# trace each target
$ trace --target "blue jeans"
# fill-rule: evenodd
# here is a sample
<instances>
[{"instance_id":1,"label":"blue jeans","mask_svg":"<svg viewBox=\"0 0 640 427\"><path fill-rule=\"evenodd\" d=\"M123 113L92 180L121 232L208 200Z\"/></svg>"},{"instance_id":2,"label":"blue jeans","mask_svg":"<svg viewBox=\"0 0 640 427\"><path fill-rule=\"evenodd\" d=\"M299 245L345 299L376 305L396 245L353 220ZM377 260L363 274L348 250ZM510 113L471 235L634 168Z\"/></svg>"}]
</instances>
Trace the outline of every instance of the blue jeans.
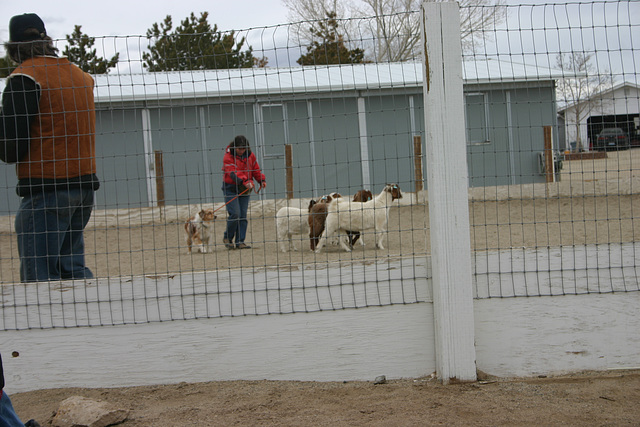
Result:
<instances>
[{"instance_id":1,"label":"blue jeans","mask_svg":"<svg viewBox=\"0 0 640 427\"><path fill-rule=\"evenodd\" d=\"M73 188L68 190L44 192L23 198L16 217L15 222L21 266L20 267L20 277L22 282L91 278L93 274L85 265L83 230L88 222L93 208L94 191L90 189Z\"/></svg>"},{"instance_id":2,"label":"blue jeans","mask_svg":"<svg viewBox=\"0 0 640 427\"><path fill-rule=\"evenodd\" d=\"M228 214L226 231L224 233L224 238L232 242L235 240L236 245L244 243L248 224L247 215L250 198L248 195L239 196L237 194L225 192L224 196ZM234 201L232 199L237 196Z\"/></svg>"},{"instance_id":3,"label":"blue jeans","mask_svg":"<svg viewBox=\"0 0 640 427\"><path fill-rule=\"evenodd\" d=\"M0 391L2 394L0 398L0 427L24 427L24 423L20 420L13 407L10 399L8 395L2 391Z\"/></svg>"}]
</instances>

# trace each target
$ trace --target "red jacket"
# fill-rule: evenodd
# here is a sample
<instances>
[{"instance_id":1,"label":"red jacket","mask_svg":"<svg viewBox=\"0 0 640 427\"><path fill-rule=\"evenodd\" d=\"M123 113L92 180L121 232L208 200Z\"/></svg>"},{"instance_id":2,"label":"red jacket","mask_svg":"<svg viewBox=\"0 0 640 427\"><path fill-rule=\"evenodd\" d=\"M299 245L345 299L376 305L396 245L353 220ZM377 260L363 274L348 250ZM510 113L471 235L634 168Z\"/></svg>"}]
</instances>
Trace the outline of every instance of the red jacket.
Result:
<instances>
[{"instance_id":1,"label":"red jacket","mask_svg":"<svg viewBox=\"0 0 640 427\"><path fill-rule=\"evenodd\" d=\"M249 148L240 156L236 155L233 147L227 146L223 160L223 166L222 170L224 174L223 180L226 188L230 189L230 187L236 186L245 185L255 179L259 183L266 181L266 176L262 173L255 155Z\"/></svg>"}]
</instances>

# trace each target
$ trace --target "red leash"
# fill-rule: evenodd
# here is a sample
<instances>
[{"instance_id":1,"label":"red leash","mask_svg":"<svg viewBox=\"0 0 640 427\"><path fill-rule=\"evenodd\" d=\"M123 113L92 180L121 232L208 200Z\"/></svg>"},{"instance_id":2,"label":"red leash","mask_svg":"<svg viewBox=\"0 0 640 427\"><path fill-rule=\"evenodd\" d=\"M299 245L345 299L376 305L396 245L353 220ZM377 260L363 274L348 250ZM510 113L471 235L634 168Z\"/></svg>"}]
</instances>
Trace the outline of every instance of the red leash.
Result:
<instances>
[{"instance_id":1,"label":"red leash","mask_svg":"<svg viewBox=\"0 0 640 427\"><path fill-rule=\"evenodd\" d=\"M245 193L250 190L250 188L246 188L245 190L233 198L228 201L218 208L213 211L214 213L220 209L224 207L230 203L237 198Z\"/></svg>"}]
</instances>

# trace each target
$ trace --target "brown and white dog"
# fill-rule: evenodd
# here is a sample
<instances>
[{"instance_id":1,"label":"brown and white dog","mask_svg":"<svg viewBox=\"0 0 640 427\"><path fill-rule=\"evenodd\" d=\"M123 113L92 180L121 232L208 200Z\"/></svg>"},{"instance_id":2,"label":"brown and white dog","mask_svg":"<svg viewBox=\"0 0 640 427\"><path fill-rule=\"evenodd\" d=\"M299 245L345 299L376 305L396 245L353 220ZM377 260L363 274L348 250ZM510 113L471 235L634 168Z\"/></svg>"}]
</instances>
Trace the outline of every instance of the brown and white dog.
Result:
<instances>
[{"instance_id":1,"label":"brown and white dog","mask_svg":"<svg viewBox=\"0 0 640 427\"><path fill-rule=\"evenodd\" d=\"M187 220L184 226L186 234L186 240L188 247L188 253L192 253L192 245L195 244L199 245L198 252L207 253L210 240L213 235L213 222L217 217L214 213L214 208L209 209L203 209Z\"/></svg>"}]
</instances>

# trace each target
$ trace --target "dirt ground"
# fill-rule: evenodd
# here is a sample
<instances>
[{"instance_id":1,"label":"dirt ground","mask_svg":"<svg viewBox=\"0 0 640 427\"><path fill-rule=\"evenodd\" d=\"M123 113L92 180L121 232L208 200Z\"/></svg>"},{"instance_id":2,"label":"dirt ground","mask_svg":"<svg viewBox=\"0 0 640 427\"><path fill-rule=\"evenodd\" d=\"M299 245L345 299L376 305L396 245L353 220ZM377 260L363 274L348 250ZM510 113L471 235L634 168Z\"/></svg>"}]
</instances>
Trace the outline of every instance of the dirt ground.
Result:
<instances>
[{"instance_id":1,"label":"dirt ground","mask_svg":"<svg viewBox=\"0 0 640 427\"><path fill-rule=\"evenodd\" d=\"M155 224L87 229L85 233L87 263L96 277L119 277L135 275L173 275L187 272L253 266L258 267L279 265L282 269L289 265L306 264L326 265L331 262L429 254L428 207L421 205L395 207L390 210L389 227L384 250L375 250L374 235L364 235L365 247L357 243L352 253L346 253L338 246L329 246L320 255L310 251L308 236L295 235L297 250L283 253L278 250L273 215L251 217L247 242L253 246L251 250L227 250L221 241L225 225L224 211L215 223L213 245L210 252L188 254L182 223ZM634 242L640 234L640 222L633 214L640 211L640 193L627 196L583 197L470 202L471 240L474 249L479 251L525 247L569 246L602 243ZM15 236L11 233L0 233L0 283L19 282L19 266Z\"/></svg>"},{"instance_id":2,"label":"dirt ground","mask_svg":"<svg viewBox=\"0 0 640 427\"><path fill-rule=\"evenodd\" d=\"M561 425L584 426L638 426L640 418L640 371L617 371L613 372L592 372L552 378L508 379L487 378L473 383L442 385L432 378L393 380L381 385L370 382L315 382L237 381L100 389L54 389L15 394L11 396L17 412L25 420L34 418L43 426L50 425L52 416L63 400L71 396L80 396L108 402L130 411L127 420L121 426L333 426L407 426L430 425L467 426L542 426Z\"/></svg>"}]
</instances>

